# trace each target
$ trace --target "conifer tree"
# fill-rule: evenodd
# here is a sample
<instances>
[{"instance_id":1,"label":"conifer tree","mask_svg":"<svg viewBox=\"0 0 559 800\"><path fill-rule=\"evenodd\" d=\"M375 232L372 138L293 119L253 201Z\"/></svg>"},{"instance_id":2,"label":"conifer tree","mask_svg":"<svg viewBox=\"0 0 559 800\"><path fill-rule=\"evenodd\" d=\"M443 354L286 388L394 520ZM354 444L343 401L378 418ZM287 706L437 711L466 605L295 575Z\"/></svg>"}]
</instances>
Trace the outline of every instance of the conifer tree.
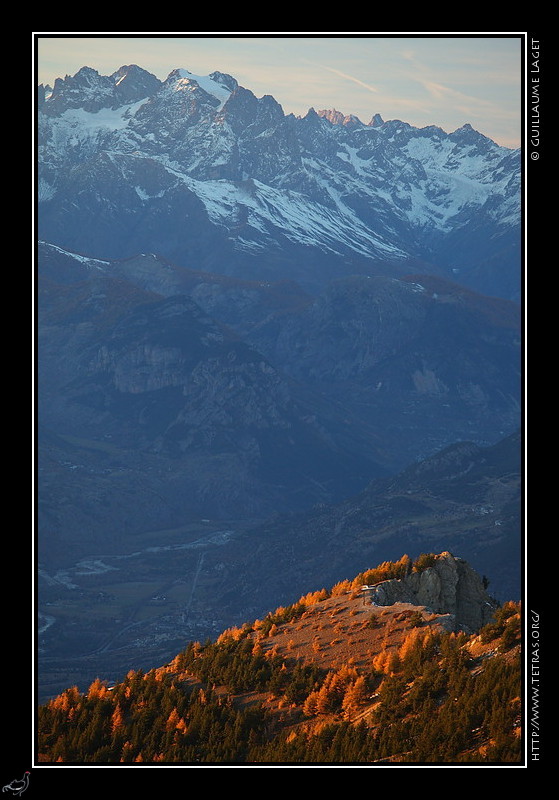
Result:
<instances>
[{"instance_id":1,"label":"conifer tree","mask_svg":"<svg viewBox=\"0 0 559 800\"><path fill-rule=\"evenodd\" d=\"M347 686L342 703L342 709L344 717L347 721L352 721L356 712L364 701L366 696L366 686L364 676L360 675Z\"/></svg>"},{"instance_id":2,"label":"conifer tree","mask_svg":"<svg viewBox=\"0 0 559 800\"><path fill-rule=\"evenodd\" d=\"M114 734L123 727L123 718L122 709L118 703L111 717L111 730L113 734Z\"/></svg>"},{"instance_id":3,"label":"conifer tree","mask_svg":"<svg viewBox=\"0 0 559 800\"><path fill-rule=\"evenodd\" d=\"M314 691L308 695L303 704L303 712L306 716L311 717L317 715L318 711L317 708L318 692Z\"/></svg>"},{"instance_id":4,"label":"conifer tree","mask_svg":"<svg viewBox=\"0 0 559 800\"><path fill-rule=\"evenodd\" d=\"M178 725L180 721L180 717L175 706L167 719L165 727L166 731L172 731L176 730Z\"/></svg>"}]
</instances>

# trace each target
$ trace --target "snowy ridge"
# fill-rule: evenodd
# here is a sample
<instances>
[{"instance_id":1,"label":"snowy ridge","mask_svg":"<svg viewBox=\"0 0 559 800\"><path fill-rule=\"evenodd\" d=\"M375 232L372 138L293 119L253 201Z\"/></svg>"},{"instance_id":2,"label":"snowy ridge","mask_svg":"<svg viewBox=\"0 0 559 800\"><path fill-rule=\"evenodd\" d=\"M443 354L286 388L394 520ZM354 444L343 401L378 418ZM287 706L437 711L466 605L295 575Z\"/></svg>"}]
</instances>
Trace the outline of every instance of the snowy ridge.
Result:
<instances>
[{"instance_id":1,"label":"snowy ridge","mask_svg":"<svg viewBox=\"0 0 559 800\"><path fill-rule=\"evenodd\" d=\"M316 203L310 204L304 196L291 191L282 191L255 181L251 182L254 192L239 188L226 181L197 181L184 176L184 181L204 203L211 219L218 223L226 223L239 205L248 211L248 225L264 234L270 234L270 228L276 228L293 241L320 246L338 253L341 247L346 247L367 256L373 251L384 252L395 257L405 257L405 252L378 237L364 225L350 209L342 207L332 208Z\"/></svg>"},{"instance_id":2,"label":"snowy ridge","mask_svg":"<svg viewBox=\"0 0 559 800\"><path fill-rule=\"evenodd\" d=\"M73 252L70 252L62 248L43 241L38 242L39 247L47 251L49 250L53 251L87 266L91 266L102 271L107 269L110 265L109 261L87 257Z\"/></svg>"},{"instance_id":3,"label":"snowy ridge","mask_svg":"<svg viewBox=\"0 0 559 800\"><path fill-rule=\"evenodd\" d=\"M195 75L184 69L178 69L168 77L168 82L173 75L174 81L171 88L175 91L195 90L196 86L200 87L204 92L218 100L219 104L217 110L221 110L223 106L231 94L231 90L222 84L215 80L210 76L203 76Z\"/></svg>"}]
</instances>

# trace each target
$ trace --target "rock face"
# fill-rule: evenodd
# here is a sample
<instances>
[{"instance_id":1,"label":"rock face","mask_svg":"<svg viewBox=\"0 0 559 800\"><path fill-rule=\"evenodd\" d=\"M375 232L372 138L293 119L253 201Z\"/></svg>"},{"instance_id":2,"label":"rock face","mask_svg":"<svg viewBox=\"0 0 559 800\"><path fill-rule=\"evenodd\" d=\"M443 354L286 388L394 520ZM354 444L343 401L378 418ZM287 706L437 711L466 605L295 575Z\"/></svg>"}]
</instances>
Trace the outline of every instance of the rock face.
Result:
<instances>
[{"instance_id":1,"label":"rock face","mask_svg":"<svg viewBox=\"0 0 559 800\"><path fill-rule=\"evenodd\" d=\"M151 496L164 506L165 519L173 526L191 512L206 517L273 513L281 508L299 509L316 502L331 502L363 486L371 473L383 474L377 463L346 448L347 424L337 439L340 426L330 426L330 408L323 402L324 415L256 349L208 315L192 298L179 294L164 298L113 276L104 264L86 259L78 263L74 283L66 259L58 260L52 252L41 280L39 367L41 389L40 414L43 431L56 433L58 454L49 463L73 463L95 486L81 487L76 509L80 514L87 497L98 498L102 482L112 501L98 505L101 516L95 525L89 512L88 536L92 547L120 517L130 521L130 506L137 508L142 501L137 496L141 473L150 487ZM49 484L50 467L45 463L41 483L41 497L57 511L53 524L57 531L75 529L76 521L60 519L68 478L75 486L76 470ZM123 491L111 478L116 469L135 498L133 502L122 503ZM87 459L65 452L70 440L87 446ZM108 457L107 443L115 459ZM50 450L44 443L43 456Z\"/></svg>"},{"instance_id":2,"label":"rock face","mask_svg":"<svg viewBox=\"0 0 559 800\"><path fill-rule=\"evenodd\" d=\"M459 440L470 440L474 429L489 442L516 429L519 420L520 346L518 309L514 304L481 297L452 283L426 276L397 280L381 276L372 277L355 276L333 282L311 302L269 317L249 332L250 342L288 375L313 387L336 401L340 400L367 424L391 434L384 448L393 455L401 446L402 456L398 469L411 462L418 452L422 458Z\"/></svg>"},{"instance_id":3,"label":"rock face","mask_svg":"<svg viewBox=\"0 0 559 800\"><path fill-rule=\"evenodd\" d=\"M455 629L473 632L489 622L497 606L496 601L487 594L482 579L463 559L455 558L450 552L443 552L435 558L434 564L421 571L413 572L401 580L395 579L384 581L369 590L371 600L375 605L387 606L399 602L404 602L423 606L436 613L453 615Z\"/></svg>"}]
</instances>

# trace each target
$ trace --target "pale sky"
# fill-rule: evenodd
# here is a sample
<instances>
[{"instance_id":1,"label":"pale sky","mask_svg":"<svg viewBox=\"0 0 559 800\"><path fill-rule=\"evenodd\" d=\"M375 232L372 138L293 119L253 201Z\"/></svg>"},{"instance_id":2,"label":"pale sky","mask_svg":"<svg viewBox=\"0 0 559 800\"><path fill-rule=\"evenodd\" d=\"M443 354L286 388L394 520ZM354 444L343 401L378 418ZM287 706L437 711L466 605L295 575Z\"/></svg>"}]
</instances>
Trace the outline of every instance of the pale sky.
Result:
<instances>
[{"instance_id":1,"label":"pale sky","mask_svg":"<svg viewBox=\"0 0 559 800\"><path fill-rule=\"evenodd\" d=\"M123 65L136 64L164 80L174 68L184 68L196 75L206 75L214 71L228 73L258 97L269 93L281 104L285 113L304 115L311 106L317 110L334 108L345 114L354 114L367 124L376 112L386 120L399 119L418 127L437 125L449 133L468 122L477 130L507 147L519 147L521 142L522 66L523 32L496 34L345 34L242 34L178 36L174 34L54 34L35 32L37 82L53 85L55 78L75 74L83 65L95 69L102 75L110 75Z\"/></svg>"}]
</instances>

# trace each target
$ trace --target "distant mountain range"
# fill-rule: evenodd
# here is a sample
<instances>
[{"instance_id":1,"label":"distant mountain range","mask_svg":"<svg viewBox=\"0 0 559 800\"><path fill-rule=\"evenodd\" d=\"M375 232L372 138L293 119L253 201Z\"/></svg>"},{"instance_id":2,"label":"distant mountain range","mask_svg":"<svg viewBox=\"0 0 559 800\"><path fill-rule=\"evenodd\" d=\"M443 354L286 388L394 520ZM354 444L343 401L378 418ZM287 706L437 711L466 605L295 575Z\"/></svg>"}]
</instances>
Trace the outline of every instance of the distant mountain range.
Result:
<instances>
[{"instance_id":1,"label":"distant mountain range","mask_svg":"<svg viewBox=\"0 0 559 800\"><path fill-rule=\"evenodd\" d=\"M57 80L52 90L39 89L39 234L42 239L87 256L113 260L154 252L181 266L260 280L289 278L316 289L332 278L358 273L400 276L414 271L450 278L486 294L518 300L520 295L520 151L502 148L467 124L450 134L435 126L419 129L399 120L384 121L377 113L368 125L334 110L310 111L302 118L287 114L269 94L259 99L230 76L215 72L205 78L177 68L163 82L137 66L125 66L109 77L85 66L76 75Z\"/></svg>"},{"instance_id":2,"label":"distant mountain range","mask_svg":"<svg viewBox=\"0 0 559 800\"><path fill-rule=\"evenodd\" d=\"M153 255L109 263L75 256L45 243L39 247L39 418L41 435L56 434L57 450L67 451L50 462L82 463L97 497L100 481L109 495L116 493L108 521L102 508L82 527L96 537L119 523L121 513L134 525L127 499L119 512L122 502L113 480L105 476L115 470L130 470L130 491L141 476L165 502L156 501L152 513L163 515L170 525L187 512L203 516L258 516L280 510L300 510L315 503L332 503L361 489L371 479L403 467L463 438L487 446L517 429L520 422L520 321L517 306L510 301L487 299L441 279L366 278L363 275L334 282L314 299L294 284L243 281L179 269ZM75 471L48 483L49 501L42 506L46 515L58 490L79 480ZM51 525L59 532L76 523L64 520L60 505ZM145 524L145 489L133 506ZM80 493L84 510L89 492L82 487ZM48 438L43 438L42 456L49 452ZM93 520L100 514L98 535Z\"/></svg>"}]
</instances>

